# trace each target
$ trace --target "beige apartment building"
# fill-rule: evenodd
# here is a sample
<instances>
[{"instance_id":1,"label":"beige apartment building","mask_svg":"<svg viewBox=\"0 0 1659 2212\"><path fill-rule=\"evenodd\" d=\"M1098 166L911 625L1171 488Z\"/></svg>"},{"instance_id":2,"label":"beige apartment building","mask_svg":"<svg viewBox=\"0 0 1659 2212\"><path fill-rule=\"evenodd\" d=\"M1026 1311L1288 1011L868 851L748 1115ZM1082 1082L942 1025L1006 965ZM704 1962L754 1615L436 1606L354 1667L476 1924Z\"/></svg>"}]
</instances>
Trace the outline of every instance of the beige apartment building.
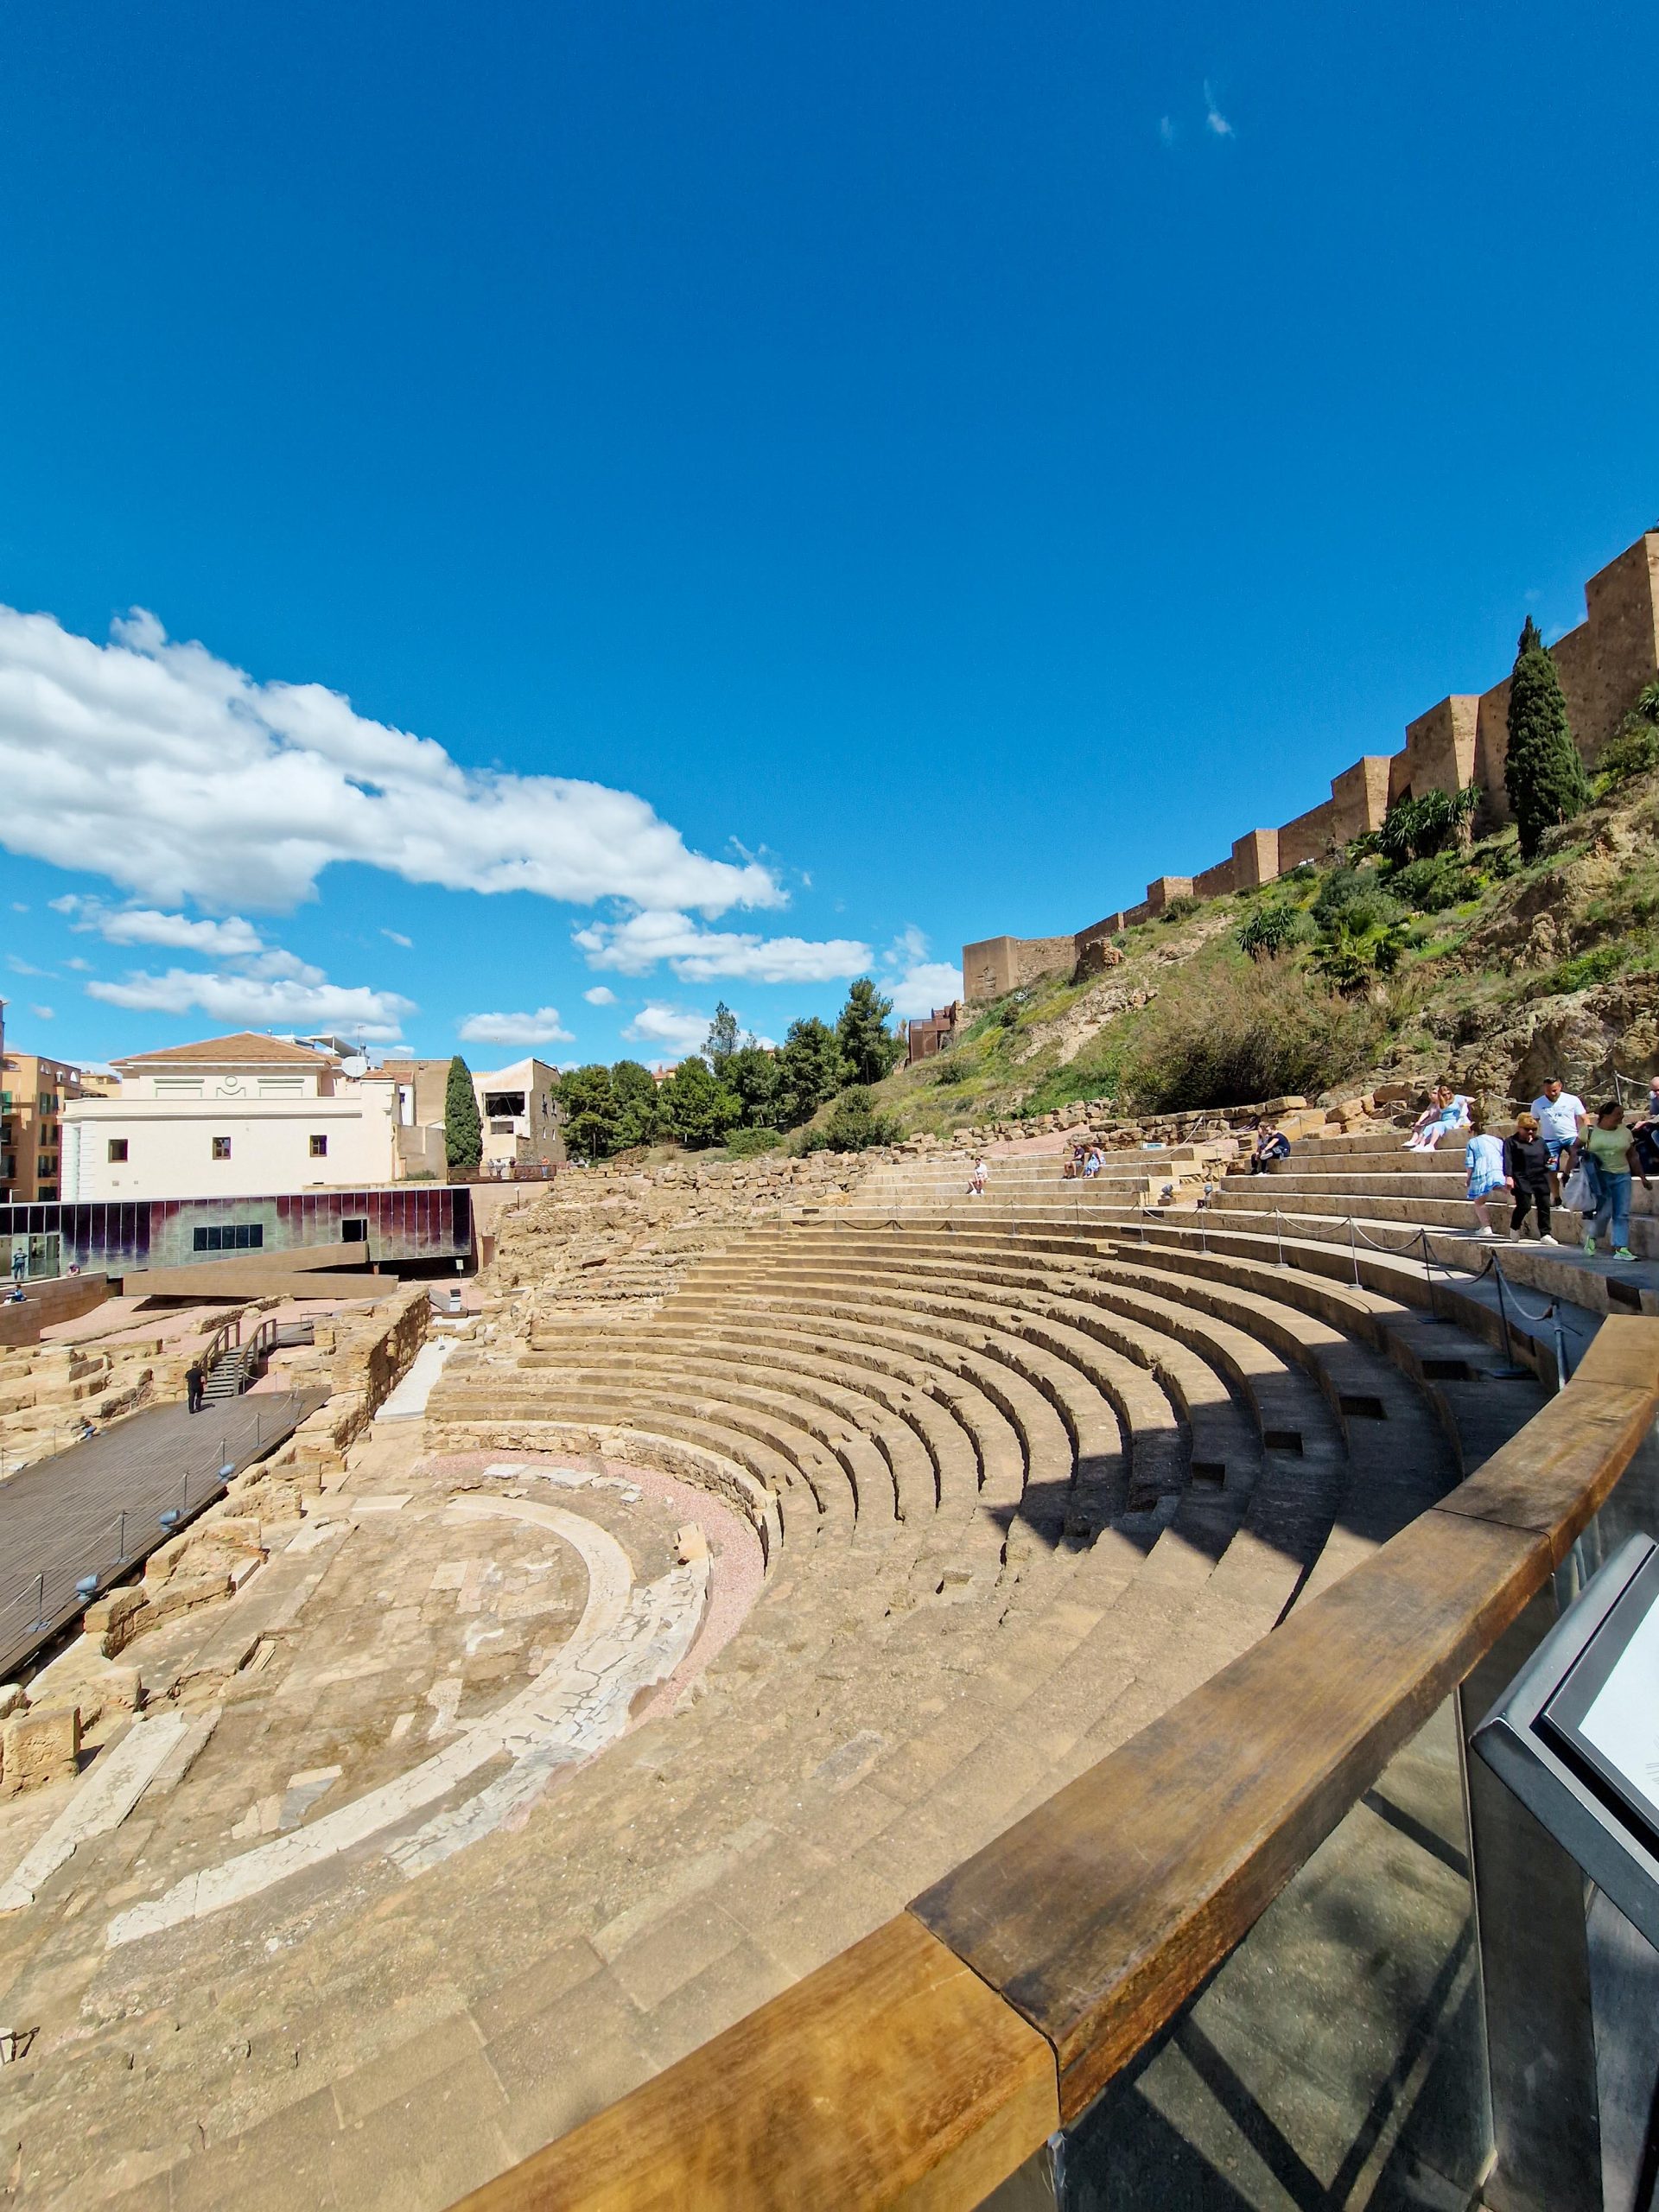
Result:
<instances>
[{"instance_id":1,"label":"beige apartment building","mask_svg":"<svg viewBox=\"0 0 1659 2212\"><path fill-rule=\"evenodd\" d=\"M548 1168L563 1163L566 1158L557 1097L558 1071L532 1057L493 1072L474 1074L473 1082L479 1105L482 1134L481 1166L486 1173L507 1174L514 1168Z\"/></svg>"},{"instance_id":2,"label":"beige apartment building","mask_svg":"<svg viewBox=\"0 0 1659 2212\"><path fill-rule=\"evenodd\" d=\"M17 1204L58 1200L61 1189L60 1167L63 1109L96 1087L77 1067L41 1055L5 1050L0 1057L0 1203Z\"/></svg>"}]
</instances>

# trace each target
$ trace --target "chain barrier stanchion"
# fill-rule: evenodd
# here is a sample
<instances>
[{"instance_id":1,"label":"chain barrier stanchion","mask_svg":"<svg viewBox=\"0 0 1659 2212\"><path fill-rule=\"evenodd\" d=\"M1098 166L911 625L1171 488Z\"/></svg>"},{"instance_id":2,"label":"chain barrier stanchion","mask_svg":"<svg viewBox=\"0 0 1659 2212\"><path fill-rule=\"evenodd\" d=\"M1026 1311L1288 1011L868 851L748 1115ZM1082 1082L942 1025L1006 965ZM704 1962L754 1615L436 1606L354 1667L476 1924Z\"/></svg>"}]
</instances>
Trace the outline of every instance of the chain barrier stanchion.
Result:
<instances>
[{"instance_id":1,"label":"chain barrier stanchion","mask_svg":"<svg viewBox=\"0 0 1659 2212\"><path fill-rule=\"evenodd\" d=\"M1353 1286L1357 1289L1360 1287L1360 1280L1357 1256L1357 1224L1351 1214L1349 1220L1351 1250L1351 1262Z\"/></svg>"},{"instance_id":2,"label":"chain barrier stanchion","mask_svg":"<svg viewBox=\"0 0 1659 2212\"><path fill-rule=\"evenodd\" d=\"M1567 1357L1564 1324L1558 1303L1555 1310L1554 1330L1558 1387L1564 1389L1571 1376L1571 1370Z\"/></svg>"},{"instance_id":3,"label":"chain barrier stanchion","mask_svg":"<svg viewBox=\"0 0 1659 2212\"><path fill-rule=\"evenodd\" d=\"M1277 1264L1282 1269L1285 1264L1283 1250L1282 1225L1280 1211L1276 1206L1273 1209L1277 1250Z\"/></svg>"},{"instance_id":4,"label":"chain barrier stanchion","mask_svg":"<svg viewBox=\"0 0 1659 2212\"><path fill-rule=\"evenodd\" d=\"M1494 1255L1491 1256L1496 1282L1504 1365L1495 1372L1499 1379L1522 1379L1529 1376L1531 1370L1518 1365L1515 1360L1511 1332L1505 1297L1505 1279Z\"/></svg>"}]
</instances>

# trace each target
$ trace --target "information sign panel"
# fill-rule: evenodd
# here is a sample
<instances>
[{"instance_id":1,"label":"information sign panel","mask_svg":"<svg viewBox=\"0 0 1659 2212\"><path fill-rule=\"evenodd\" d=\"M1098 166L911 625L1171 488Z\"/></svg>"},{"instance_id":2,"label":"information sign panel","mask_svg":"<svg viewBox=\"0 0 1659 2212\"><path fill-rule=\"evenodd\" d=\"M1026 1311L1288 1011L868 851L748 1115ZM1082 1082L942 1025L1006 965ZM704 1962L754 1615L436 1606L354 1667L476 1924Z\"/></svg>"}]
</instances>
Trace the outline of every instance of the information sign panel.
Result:
<instances>
[{"instance_id":1,"label":"information sign panel","mask_svg":"<svg viewBox=\"0 0 1659 2212\"><path fill-rule=\"evenodd\" d=\"M1631 1538L1588 1584L1471 1738L1472 1746L1634 1925L1659 1949L1659 1544L1643 1535Z\"/></svg>"}]
</instances>

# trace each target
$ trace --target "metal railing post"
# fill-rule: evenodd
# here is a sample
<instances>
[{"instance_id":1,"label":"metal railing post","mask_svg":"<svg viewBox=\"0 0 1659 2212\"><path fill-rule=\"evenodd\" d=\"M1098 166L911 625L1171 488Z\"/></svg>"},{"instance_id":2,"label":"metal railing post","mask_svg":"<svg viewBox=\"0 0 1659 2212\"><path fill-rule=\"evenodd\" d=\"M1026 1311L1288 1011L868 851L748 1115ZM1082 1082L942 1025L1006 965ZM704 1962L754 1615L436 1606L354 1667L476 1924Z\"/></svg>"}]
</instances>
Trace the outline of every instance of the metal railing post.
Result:
<instances>
[{"instance_id":1,"label":"metal railing post","mask_svg":"<svg viewBox=\"0 0 1659 2212\"><path fill-rule=\"evenodd\" d=\"M1498 1373L1512 1380L1522 1377L1530 1371L1518 1366L1514 1358L1512 1339L1505 1295L1505 1281L1495 1254L1492 1257L1492 1269L1496 1280L1504 1366Z\"/></svg>"},{"instance_id":2,"label":"metal railing post","mask_svg":"<svg viewBox=\"0 0 1659 2212\"><path fill-rule=\"evenodd\" d=\"M1351 1261L1353 1287L1357 1288L1361 1287L1357 1258L1357 1231L1355 1218L1351 1214L1349 1220L1351 1240Z\"/></svg>"}]
</instances>

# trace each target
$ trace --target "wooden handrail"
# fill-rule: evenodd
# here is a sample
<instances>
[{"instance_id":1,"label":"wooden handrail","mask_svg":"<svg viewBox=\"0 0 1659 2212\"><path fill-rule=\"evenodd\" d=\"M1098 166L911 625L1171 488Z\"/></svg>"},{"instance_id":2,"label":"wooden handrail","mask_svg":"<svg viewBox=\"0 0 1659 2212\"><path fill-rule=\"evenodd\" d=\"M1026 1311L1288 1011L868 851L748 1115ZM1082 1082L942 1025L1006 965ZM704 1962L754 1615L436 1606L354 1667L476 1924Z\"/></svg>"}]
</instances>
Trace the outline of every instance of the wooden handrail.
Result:
<instances>
[{"instance_id":1,"label":"wooden handrail","mask_svg":"<svg viewBox=\"0 0 1659 2212\"><path fill-rule=\"evenodd\" d=\"M968 2208L977 2204L1055 2129L1072 2120L1236 1946L1303 1863L1540 1589L1621 1476L1659 1409L1659 1319L1607 1319L1569 1385L1470 1479L1164 1715L915 1900L908 1910L678 2063L464 2200L459 2212L614 2212L691 2205Z\"/></svg>"}]
</instances>

